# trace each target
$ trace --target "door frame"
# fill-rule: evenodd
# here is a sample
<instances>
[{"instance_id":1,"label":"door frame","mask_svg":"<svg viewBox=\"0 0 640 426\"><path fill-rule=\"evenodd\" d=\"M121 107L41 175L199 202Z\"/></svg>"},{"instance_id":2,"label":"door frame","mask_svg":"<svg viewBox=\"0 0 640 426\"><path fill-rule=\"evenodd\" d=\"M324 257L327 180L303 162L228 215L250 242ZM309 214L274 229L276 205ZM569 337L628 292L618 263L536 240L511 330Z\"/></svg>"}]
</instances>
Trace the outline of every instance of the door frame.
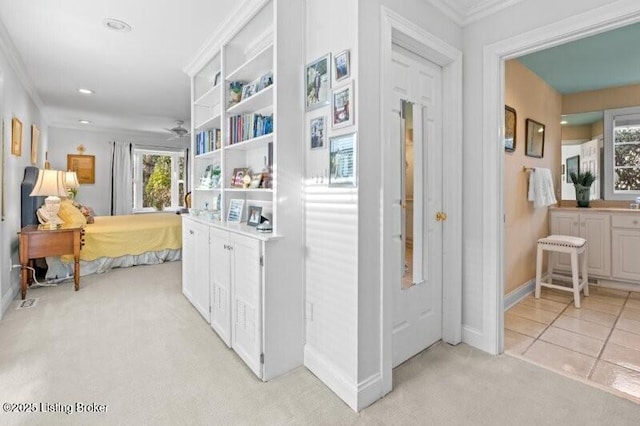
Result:
<instances>
[{"instance_id":1,"label":"door frame","mask_svg":"<svg viewBox=\"0 0 640 426\"><path fill-rule=\"evenodd\" d=\"M483 119L482 140L483 156L482 160L483 178L482 230L483 240L482 252L483 332L477 338L469 339L469 343L493 354L503 353L504 348L504 221L504 167L503 163L504 149L502 134L504 123L504 94L505 90L504 69L505 61L519 56L555 46L634 23L640 22L640 7L635 0L626 0L594 9L492 44L485 46L483 58Z\"/></svg>"},{"instance_id":2,"label":"door frame","mask_svg":"<svg viewBox=\"0 0 640 426\"><path fill-rule=\"evenodd\" d=\"M443 140L447 140L447 149L443 151L443 170L459 170L462 159L462 52L395 12L381 5L381 124L384 141L388 141L393 127L388 123L387 102L393 97L390 84L392 80L391 69L392 42L397 41L405 48L442 67L443 100L442 107L442 118ZM462 237L461 229L462 221L462 178L460 173L454 173L443 180L443 201L442 210L447 213L448 219L443 225L443 277L442 308L443 312L442 325L442 339L451 344L460 343L462 335ZM393 292L389 283L394 280L392 268L385 267L385 262L381 262L381 280L380 284L381 304L381 357L381 374L383 394L392 390L392 339L393 317ZM384 179L382 196L383 230L381 237L382 259L389 258L393 244L388 234L391 223L391 194L387 186L391 183ZM386 144L381 145L382 170L385 162L384 148Z\"/></svg>"}]
</instances>

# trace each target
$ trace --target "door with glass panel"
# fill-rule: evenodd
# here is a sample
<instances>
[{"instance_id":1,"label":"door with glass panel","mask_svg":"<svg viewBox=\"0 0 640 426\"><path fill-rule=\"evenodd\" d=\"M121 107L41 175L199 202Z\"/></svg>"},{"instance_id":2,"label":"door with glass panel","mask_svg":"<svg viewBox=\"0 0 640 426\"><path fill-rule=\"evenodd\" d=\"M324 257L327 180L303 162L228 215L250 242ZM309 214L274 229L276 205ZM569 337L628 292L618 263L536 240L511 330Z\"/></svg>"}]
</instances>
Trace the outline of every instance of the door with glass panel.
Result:
<instances>
[{"instance_id":1,"label":"door with glass panel","mask_svg":"<svg viewBox=\"0 0 640 426\"><path fill-rule=\"evenodd\" d=\"M394 295L392 359L394 367L441 339L442 333L442 231L443 221L446 217L442 211L442 68L398 46L394 45L392 59L393 81L393 100L390 106L391 119L398 132L392 131L392 152L388 153L389 176L394 179L391 211L395 215L391 238L394 243L394 259L388 259L387 264L394 272L395 279L391 283Z\"/></svg>"}]
</instances>

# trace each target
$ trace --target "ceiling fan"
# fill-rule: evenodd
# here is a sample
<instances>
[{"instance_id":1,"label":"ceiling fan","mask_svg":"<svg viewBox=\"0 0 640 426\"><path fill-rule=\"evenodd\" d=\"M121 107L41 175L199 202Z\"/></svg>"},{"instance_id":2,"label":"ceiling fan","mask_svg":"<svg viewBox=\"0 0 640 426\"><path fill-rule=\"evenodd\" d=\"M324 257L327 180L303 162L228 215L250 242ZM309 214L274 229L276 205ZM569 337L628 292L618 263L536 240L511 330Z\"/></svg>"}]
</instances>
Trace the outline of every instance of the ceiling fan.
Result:
<instances>
[{"instance_id":1,"label":"ceiling fan","mask_svg":"<svg viewBox=\"0 0 640 426\"><path fill-rule=\"evenodd\" d=\"M176 120L176 124L178 125L170 129L166 128L165 129L173 134L174 135L167 140L172 140L179 139L183 137L189 136L189 130L183 127L184 121L182 120Z\"/></svg>"}]
</instances>

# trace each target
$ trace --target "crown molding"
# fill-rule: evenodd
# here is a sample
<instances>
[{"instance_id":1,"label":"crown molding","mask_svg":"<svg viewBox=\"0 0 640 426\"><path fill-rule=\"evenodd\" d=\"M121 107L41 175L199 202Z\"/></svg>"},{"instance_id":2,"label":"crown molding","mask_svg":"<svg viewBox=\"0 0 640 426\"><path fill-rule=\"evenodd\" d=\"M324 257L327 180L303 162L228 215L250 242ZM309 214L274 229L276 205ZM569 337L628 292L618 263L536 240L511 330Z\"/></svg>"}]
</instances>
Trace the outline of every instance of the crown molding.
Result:
<instances>
[{"instance_id":1,"label":"crown molding","mask_svg":"<svg viewBox=\"0 0 640 426\"><path fill-rule=\"evenodd\" d=\"M246 0L239 3L237 7L230 13L219 27L219 29L210 36L183 69L185 73L192 77L204 67L210 59L220 52L221 47L238 32L245 26L247 22L257 14L270 0Z\"/></svg>"},{"instance_id":2,"label":"crown molding","mask_svg":"<svg viewBox=\"0 0 640 426\"><path fill-rule=\"evenodd\" d=\"M483 18L522 1L523 0L471 0L451 2L450 0L427 0L434 6L440 10L460 26L464 26L477 21Z\"/></svg>"},{"instance_id":3,"label":"crown molding","mask_svg":"<svg viewBox=\"0 0 640 426\"><path fill-rule=\"evenodd\" d=\"M56 123L49 123L49 129L58 129L73 130L94 133L106 133L125 136L156 137L172 136L168 132L137 130L132 129L91 125L58 122Z\"/></svg>"},{"instance_id":4,"label":"crown molding","mask_svg":"<svg viewBox=\"0 0 640 426\"><path fill-rule=\"evenodd\" d=\"M48 122L44 104L39 96L31 79L28 74L20 56L17 52L17 50L4 24L0 20L0 49L4 54L9 64L16 74L23 87L35 105L38 107L41 117L44 122Z\"/></svg>"}]
</instances>

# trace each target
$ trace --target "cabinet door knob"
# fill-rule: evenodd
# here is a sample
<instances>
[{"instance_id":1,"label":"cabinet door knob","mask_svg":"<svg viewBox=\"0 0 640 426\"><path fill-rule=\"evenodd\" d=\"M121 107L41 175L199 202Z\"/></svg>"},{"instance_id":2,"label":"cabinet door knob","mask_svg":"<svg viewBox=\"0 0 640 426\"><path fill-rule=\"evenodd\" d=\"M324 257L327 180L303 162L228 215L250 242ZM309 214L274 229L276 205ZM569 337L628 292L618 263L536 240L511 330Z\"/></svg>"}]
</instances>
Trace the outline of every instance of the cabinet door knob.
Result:
<instances>
[{"instance_id":1,"label":"cabinet door knob","mask_svg":"<svg viewBox=\"0 0 640 426\"><path fill-rule=\"evenodd\" d=\"M193 230L189 230L189 233L192 235L194 235L194 231Z\"/></svg>"},{"instance_id":2,"label":"cabinet door knob","mask_svg":"<svg viewBox=\"0 0 640 426\"><path fill-rule=\"evenodd\" d=\"M638 223L637 219L636 221L635 219L633 222L634 225L637 225Z\"/></svg>"}]
</instances>

